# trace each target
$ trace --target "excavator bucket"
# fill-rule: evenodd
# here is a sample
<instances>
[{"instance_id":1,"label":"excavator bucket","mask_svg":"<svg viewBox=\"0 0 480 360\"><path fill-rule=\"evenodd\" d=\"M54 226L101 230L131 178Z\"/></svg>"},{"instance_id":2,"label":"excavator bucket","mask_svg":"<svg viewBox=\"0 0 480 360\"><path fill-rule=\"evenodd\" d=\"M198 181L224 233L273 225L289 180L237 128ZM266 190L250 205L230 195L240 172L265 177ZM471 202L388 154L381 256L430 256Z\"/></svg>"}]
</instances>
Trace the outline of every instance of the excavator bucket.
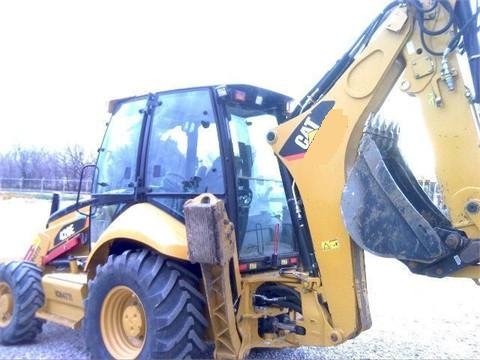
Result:
<instances>
[{"instance_id":1,"label":"excavator bucket","mask_svg":"<svg viewBox=\"0 0 480 360\"><path fill-rule=\"evenodd\" d=\"M378 122L368 124L363 136L356 161L348 176L342 198L342 210L345 225L353 241L366 250L380 256L400 259L414 272L435 276L444 276L467 265L459 254L463 250L471 251L470 247L471 243L464 233L452 228L450 222L430 200L418 183L402 157L398 147L398 128Z\"/></svg>"}]
</instances>

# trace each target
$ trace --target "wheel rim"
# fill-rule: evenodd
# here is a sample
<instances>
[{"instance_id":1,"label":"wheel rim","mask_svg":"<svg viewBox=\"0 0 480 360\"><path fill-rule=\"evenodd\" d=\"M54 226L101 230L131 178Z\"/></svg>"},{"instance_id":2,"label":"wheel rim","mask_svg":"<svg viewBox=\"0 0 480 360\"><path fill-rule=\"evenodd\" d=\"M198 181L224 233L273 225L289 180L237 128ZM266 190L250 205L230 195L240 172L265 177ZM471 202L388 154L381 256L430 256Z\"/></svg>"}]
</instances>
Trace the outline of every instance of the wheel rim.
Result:
<instances>
[{"instance_id":1,"label":"wheel rim","mask_svg":"<svg viewBox=\"0 0 480 360\"><path fill-rule=\"evenodd\" d=\"M4 282L0 282L0 327L7 327L10 322L13 316L14 302L12 290L8 284Z\"/></svg>"},{"instance_id":2,"label":"wheel rim","mask_svg":"<svg viewBox=\"0 0 480 360\"><path fill-rule=\"evenodd\" d=\"M146 319L143 305L136 293L126 286L118 286L111 289L107 295L102 306L100 319L102 338L107 349L112 356L117 359L130 359L138 357L144 345L146 336Z\"/></svg>"}]
</instances>

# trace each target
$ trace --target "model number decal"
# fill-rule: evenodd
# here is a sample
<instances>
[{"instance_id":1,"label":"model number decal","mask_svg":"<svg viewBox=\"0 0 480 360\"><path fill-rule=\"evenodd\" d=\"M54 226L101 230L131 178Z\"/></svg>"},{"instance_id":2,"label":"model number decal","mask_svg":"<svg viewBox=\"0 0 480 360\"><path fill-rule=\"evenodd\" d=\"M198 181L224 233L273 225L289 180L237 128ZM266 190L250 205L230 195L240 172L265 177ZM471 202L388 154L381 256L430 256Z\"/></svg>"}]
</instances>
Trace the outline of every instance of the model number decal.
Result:
<instances>
[{"instance_id":1,"label":"model number decal","mask_svg":"<svg viewBox=\"0 0 480 360\"><path fill-rule=\"evenodd\" d=\"M81 231L87 226L87 222L86 219L79 219L71 223L65 225L57 234L54 241L54 245L56 246L61 243L70 238Z\"/></svg>"},{"instance_id":2,"label":"model number decal","mask_svg":"<svg viewBox=\"0 0 480 360\"><path fill-rule=\"evenodd\" d=\"M55 290L55 296L58 298L60 298L70 302L73 301L73 295L67 292L63 292L58 290Z\"/></svg>"},{"instance_id":3,"label":"model number decal","mask_svg":"<svg viewBox=\"0 0 480 360\"><path fill-rule=\"evenodd\" d=\"M75 232L74 225L73 223L68 226L60 231L59 236L60 241L62 241L73 235Z\"/></svg>"}]
</instances>

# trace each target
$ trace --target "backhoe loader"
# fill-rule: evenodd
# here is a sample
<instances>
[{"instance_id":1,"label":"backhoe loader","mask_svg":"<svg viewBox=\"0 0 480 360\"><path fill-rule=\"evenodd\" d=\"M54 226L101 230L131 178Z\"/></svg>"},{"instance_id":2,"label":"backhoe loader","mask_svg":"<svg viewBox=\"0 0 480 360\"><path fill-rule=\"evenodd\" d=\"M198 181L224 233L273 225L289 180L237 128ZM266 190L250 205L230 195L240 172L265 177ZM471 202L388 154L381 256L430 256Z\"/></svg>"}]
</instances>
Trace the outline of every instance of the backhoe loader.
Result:
<instances>
[{"instance_id":1,"label":"backhoe loader","mask_svg":"<svg viewBox=\"0 0 480 360\"><path fill-rule=\"evenodd\" d=\"M252 348L339 345L371 327L363 251L399 260L413 273L437 278L454 277L480 279L480 127L477 107L480 100L480 57L477 20L479 9L462 0L397 0L387 5L320 81L292 108L292 98L263 88L241 84L219 85L158 92L109 102L110 119L94 166L84 169L82 182L91 174L93 183L90 195L61 210L55 195L46 229L37 235L23 260L0 264L0 342L7 345L31 341L39 334L45 320L83 331L92 358L179 358L199 356L209 343L214 343L216 358L244 358ZM394 87L418 100L435 154L435 169L445 209L439 210L423 191L398 148L399 126L380 121L378 114L385 99Z\"/></svg>"}]
</instances>

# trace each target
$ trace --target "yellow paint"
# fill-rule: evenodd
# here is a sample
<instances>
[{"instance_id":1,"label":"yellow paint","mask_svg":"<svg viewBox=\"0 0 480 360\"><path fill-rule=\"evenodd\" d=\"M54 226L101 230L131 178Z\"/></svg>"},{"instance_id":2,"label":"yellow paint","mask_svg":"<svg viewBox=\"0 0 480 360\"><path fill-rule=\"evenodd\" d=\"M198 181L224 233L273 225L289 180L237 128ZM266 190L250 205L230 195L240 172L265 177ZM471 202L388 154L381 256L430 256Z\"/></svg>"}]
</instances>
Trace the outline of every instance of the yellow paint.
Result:
<instances>
[{"instance_id":1,"label":"yellow paint","mask_svg":"<svg viewBox=\"0 0 480 360\"><path fill-rule=\"evenodd\" d=\"M341 147L342 140L345 141L345 139L348 123L348 118L343 114L342 110L334 108L327 115L321 128L316 137L316 141L321 150L316 151L318 162L323 165L331 161L335 161L335 157L338 153L339 147Z\"/></svg>"},{"instance_id":2,"label":"yellow paint","mask_svg":"<svg viewBox=\"0 0 480 360\"><path fill-rule=\"evenodd\" d=\"M85 273L76 274L62 273L55 273L51 274L47 274L42 277L42 286L44 290L45 300L44 305L37 311L37 317L63 325L72 328L79 328L82 319L84 315L84 301L87 294L87 277Z\"/></svg>"},{"instance_id":3,"label":"yellow paint","mask_svg":"<svg viewBox=\"0 0 480 360\"><path fill-rule=\"evenodd\" d=\"M87 269L89 268L92 260L96 258L97 254L101 257L107 256L103 249L117 239L127 239L144 245L162 254L184 260L188 260L187 249L186 233L184 224L153 205L148 203L140 203L130 207L111 223L95 244L89 256L87 263Z\"/></svg>"},{"instance_id":4,"label":"yellow paint","mask_svg":"<svg viewBox=\"0 0 480 360\"><path fill-rule=\"evenodd\" d=\"M413 65L418 55L404 50L403 55L406 59L407 67L403 78L412 85L408 90L409 94L418 98L421 105L424 120L433 148L435 156L435 169L438 182L442 188L442 194L454 227L465 231L470 238L480 238L480 225L474 221L466 210L466 205L469 199L480 197L480 173L478 169L480 162L480 151L478 133L471 107L465 95L465 87L457 57L455 52L448 56L449 67L454 70L455 90L450 92L441 76L441 57L433 57L435 71L426 78L416 79L414 75ZM429 38L429 46L435 49L444 49L452 37L448 33L443 35ZM412 40L419 48L421 43L419 33L415 32L412 36ZM441 12L438 21L439 25L448 21L447 15ZM441 98L442 102L438 106L435 102L436 97Z\"/></svg>"},{"instance_id":5,"label":"yellow paint","mask_svg":"<svg viewBox=\"0 0 480 360\"><path fill-rule=\"evenodd\" d=\"M101 337L110 355L116 359L137 359L145 344L147 329L146 314L142 303L139 297L133 290L126 286L116 286L110 290L104 300L101 311L100 320Z\"/></svg>"},{"instance_id":6,"label":"yellow paint","mask_svg":"<svg viewBox=\"0 0 480 360\"><path fill-rule=\"evenodd\" d=\"M250 349L257 347L279 348L297 346L331 346L340 344L347 339L341 330L332 326L327 309L319 300L324 297L323 289L316 279L307 277L300 284L297 280L284 276L280 276L277 271L267 273L249 274L242 276L242 289L237 311L237 326L242 338L242 346L238 358L244 358ZM258 320L262 318L276 316L286 312L285 309L272 307L254 308L251 299L257 288L266 282L272 281L286 285L296 290L300 296L303 312L303 316L295 319L297 325L305 328L306 332L305 337L290 333L286 336L274 336L264 339L258 335Z\"/></svg>"},{"instance_id":7,"label":"yellow paint","mask_svg":"<svg viewBox=\"0 0 480 360\"><path fill-rule=\"evenodd\" d=\"M308 141L310 145L312 143L315 136L317 132L317 130L313 130L309 132L308 135Z\"/></svg>"},{"instance_id":8,"label":"yellow paint","mask_svg":"<svg viewBox=\"0 0 480 360\"><path fill-rule=\"evenodd\" d=\"M312 278L305 274L296 277L280 276L278 271L253 275L244 275L242 279L236 324L242 336L242 354L252 347L279 347L305 345L329 346L338 344L357 335L369 326L363 253L351 240L344 226L341 210L341 196L345 182L356 156L364 125L371 112L377 111L404 68L410 94L420 99L437 157L437 173L455 226L463 230L471 237L480 237L478 214L468 214L465 207L467 202L480 199L480 187L478 134L475 128L470 108L463 94L463 81L459 73L456 77L457 90L449 93L439 75L439 58L432 58L432 67L426 61L421 69L410 64L412 57L418 58L416 51L420 43L417 29L413 30L412 20L407 21L396 13L387 23L388 29L380 32L323 99L335 101L335 105L325 118L319 129L308 133L309 146L303 158L288 162L279 155L281 148L307 114L303 114L279 126L273 149L291 173L300 192L313 241L314 253L319 265L321 278ZM87 262L87 271L106 259L111 244L118 239L127 239L162 254L184 260L188 259L185 225L151 204L141 203L130 207L111 223L94 245ZM307 330L306 336L289 335L265 340L258 335L258 318L278 315L285 310L277 308L254 309L251 296L265 282L283 283L295 289L301 296L303 317L296 322ZM67 284L70 279L46 278L47 299L57 298L56 290L70 294L75 306L69 304L67 295L56 301L55 308L46 318L59 314L76 324L83 313L81 307L86 281L78 284ZM64 224L74 221L78 214L72 213L49 224L49 228L33 241L38 253L34 257L37 263L53 245L53 239ZM480 267L473 266L457 272L454 276L478 277ZM444 100L442 106L437 108L435 100L438 95ZM457 60L450 56L451 66L458 68ZM448 38L440 36L435 41L446 42ZM407 42L413 46L413 53L406 49ZM258 264L250 263L249 270L255 270ZM69 315L74 307L77 313ZM415 73L422 75L418 80Z\"/></svg>"},{"instance_id":9,"label":"yellow paint","mask_svg":"<svg viewBox=\"0 0 480 360\"><path fill-rule=\"evenodd\" d=\"M421 49L418 26L413 26L413 16L408 21L392 28L380 31L373 40L321 101L334 101L335 105L325 118L303 158L292 161L282 158L280 151L301 121L309 114L304 113L278 127L273 149L295 179L305 210L321 275L322 297L327 302L332 325L348 338L354 337L364 328L358 315L361 308L369 304L360 304L358 297L366 288L359 288L365 281L359 260L362 256L353 256L355 250L344 225L341 210L341 196L346 179L355 161L359 144L367 118L378 110L401 74L405 69L405 91L419 98L435 150L437 176L443 187L443 192L455 227L465 231L472 238L480 238L477 215L466 214L466 200L480 198L480 173L477 168L480 163L480 152L478 134L469 104L464 94L464 84L458 70L455 91L448 91L440 74L440 57L424 57L420 66L414 61L421 53L426 54L426 49ZM435 37L434 49L443 48L450 39L448 31L445 35ZM460 69L455 56L451 55L449 59L451 68ZM441 96L443 100L442 107L435 106L435 96ZM311 313L310 321L323 321ZM313 112L317 103L307 112Z\"/></svg>"},{"instance_id":10,"label":"yellow paint","mask_svg":"<svg viewBox=\"0 0 480 360\"><path fill-rule=\"evenodd\" d=\"M309 313L307 317L309 322L316 323L317 345L332 345L331 338L346 339L354 337L363 329L368 328L370 324L362 324L363 319L369 319L367 304L360 304L356 296L364 290L358 286L365 283L364 271L353 271L364 266L357 263L363 256L354 256L355 251L362 251L354 248L344 225L341 210L341 196L347 175L354 162L364 126L369 114L380 106L402 71L401 64L395 61L409 37L411 28L411 20L397 32L389 30L381 31L323 99L325 101L334 101L335 105L325 118L303 158L296 161L287 161L278 154L297 126L307 114L305 113L277 127L277 139L272 148L291 173L299 190L304 206L321 275L317 282L322 283L322 298L327 302L329 311L329 324L319 309L323 309L320 304L311 308L318 310ZM362 311L367 313L359 317Z\"/></svg>"},{"instance_id":11,"label":"yellow paint","mask_svg":"<svg viewBox=\"0 0 480 360\"><path fill-rule=\"evenodd\" d=\"M33 239L31 247L28 253L30 261L34 262L38 266L43 266L42 261L44 256L55 246L54 242L57 235L62 229L66 225L86 217L77 211L73 211L49 223L47 228ZM88 213L90 208L86 207L79 210L83 213ZM88 217L85 227L89 225Z\"/></svg>"}]
</instances>

